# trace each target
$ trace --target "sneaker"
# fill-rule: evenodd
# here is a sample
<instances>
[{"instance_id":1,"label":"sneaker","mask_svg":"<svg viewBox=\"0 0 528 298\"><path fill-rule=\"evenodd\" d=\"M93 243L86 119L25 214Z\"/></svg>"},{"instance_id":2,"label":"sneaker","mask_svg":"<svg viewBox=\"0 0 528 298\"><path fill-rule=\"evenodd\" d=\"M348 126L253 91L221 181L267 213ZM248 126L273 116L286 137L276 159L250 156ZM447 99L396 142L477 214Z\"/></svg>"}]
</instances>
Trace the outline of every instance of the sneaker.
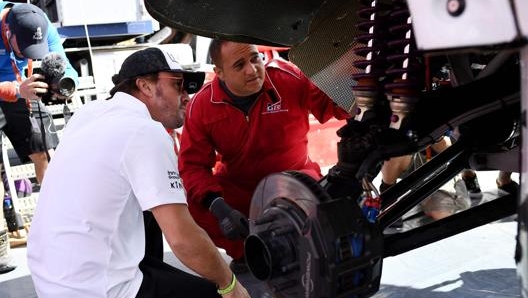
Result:
<instances>
[{"instance_id":1,"label":"sneaker","mask_svg":"<svg viewBox=\"0 0 528 298\"><path fill-rule=\"evenodd\" d=\"M2 274L10 272L14 270L15 268L16 270L16 266L12 266L8 265L0 264L0 274Z\"/></svg>"},{"instance_id":2,"label":"sneaker","mask_svg":"<svg viewBox=\"0 0 528 298\"><path fill-rule=\"evenodd\" d=\"M398 230L403 228L403 218L399 217L401 218L399 218L394 222L389 225L389 228L396 229Z\"/></svg>"},{"instance_id":3,"label":"sneaker","mask_svg":"<svg viewBox=\"0 0 528 298\"><path fill-rule=\"evenodd\" d=\"M249 269L244 258L239 258L241 259L232 260L229 265L229 266L231 270L235 275L249 272Z\"/></svg>"},{"instance_id":4,"label":"sneaker","mask_svg":"<svg viewBox=\"0 0 528 298\"><path fill-rule=\"evenodd\" d=\"M475 173L471 173L473 174L467 174L462 176L463 181L464 180L467 190L471 193L480 193L481 191L479 183L477 177Z\"/></svg>"},{"instance_id":5,"label":"sneaker","mask_svg":"<svg viewBox=\"0 0 528 298\"><path fill-rule=\"evenodd\" d=\"M1 231L0 232L0 274L8 273L8 272L12 271L17 267L11 264L13 260L9 255L10 245L7 230L3 230Z\"/></svg>"},{"instance_id":6,"label":"sneaker","mask_svg":"<svg viewBox=\"0 0 528 298\"><path fill-rule=\"evenodd\" d=\"M497 187L502 190L512 195L517 196L518 196L519 190L519 185L517 182L513 181L510 182L499 186L499 184L497 181Z\"/></svg>"}]
</instances>

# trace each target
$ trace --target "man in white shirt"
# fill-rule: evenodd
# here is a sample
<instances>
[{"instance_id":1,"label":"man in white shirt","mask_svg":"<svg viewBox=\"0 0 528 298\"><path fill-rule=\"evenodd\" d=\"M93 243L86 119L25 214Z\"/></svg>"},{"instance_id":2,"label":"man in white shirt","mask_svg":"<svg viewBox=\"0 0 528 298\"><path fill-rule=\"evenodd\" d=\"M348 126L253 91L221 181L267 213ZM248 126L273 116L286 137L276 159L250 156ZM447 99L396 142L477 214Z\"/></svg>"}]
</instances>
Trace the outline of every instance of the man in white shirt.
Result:
<instances>
[{"instance_id":1,"label":"man in white shirt","mask_svg":"<svg viewBox=\"0 0 528 298\"><path fill-rule=\"evenodd\" d=\"M28 263L39 298L104 297L113 298L148 297L249 297L245 288L239 283L206 233L195 224L187 209L185 193L179 176L173 142L165 129L182 126L186 102L182 102L182 98L188 98L186 88L203 82L204 75L184 70L171 54L153 47L135 52L124 61L118 74L112 77L115 86L110 92L110 100L92 102L79 109L69 122L43 182L28 241ZM204 278L186 273L145 254L145 237L142 211L150 210L161 228L174 254L187 266Z\"/></svg>"}]
</instances>

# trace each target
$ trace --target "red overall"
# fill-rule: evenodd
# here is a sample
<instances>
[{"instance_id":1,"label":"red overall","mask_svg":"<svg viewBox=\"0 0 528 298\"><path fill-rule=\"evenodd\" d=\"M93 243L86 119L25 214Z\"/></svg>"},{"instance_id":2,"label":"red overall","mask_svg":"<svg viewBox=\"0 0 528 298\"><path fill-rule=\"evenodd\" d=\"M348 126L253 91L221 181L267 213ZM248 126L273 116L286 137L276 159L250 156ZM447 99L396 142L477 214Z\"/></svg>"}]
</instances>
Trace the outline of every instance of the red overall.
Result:
<instances>
[{"instance_id":1,"label":"red overall","mask_svg":"<svg viewBox=\"0 0 528 298\"><path fill-rule=\"evenodd\" d=\"M309 126L309 113L313 114L319 122L323 123L334 117L338 119L345 119L349 117L348 113L337 105L296 67L288 62L274 60L266 65L266 74L262 92L247 114L232 105L231 101L220 85L218 78L207 84L195 95L188 106L181 141L179 156L179 171L186 189L190 212L198 224L206 230L218 247L223 247L232 258L237 259L243 256L243 241L228 241L220 230L216 219L201 203L207 193L214 192L221 193L227 203L232 207L248 215L253 192L260 180L269 174L286 170L301 170L317 179L321 177L321 172L318 164L310 160L307 147ZM217 156L220 157L217 165Z\"/></svg>"}]
</instances>

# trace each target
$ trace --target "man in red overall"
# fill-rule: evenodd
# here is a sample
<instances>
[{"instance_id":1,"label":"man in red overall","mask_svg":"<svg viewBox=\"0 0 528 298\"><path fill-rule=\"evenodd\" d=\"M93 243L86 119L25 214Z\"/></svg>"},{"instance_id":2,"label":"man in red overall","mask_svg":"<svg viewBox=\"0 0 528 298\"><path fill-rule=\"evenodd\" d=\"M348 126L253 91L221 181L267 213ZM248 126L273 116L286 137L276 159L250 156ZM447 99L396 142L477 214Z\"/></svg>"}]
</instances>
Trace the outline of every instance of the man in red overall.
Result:
<instances>
[{"instance_id":1,"label":"man in red overall","mask_svg":"<svg viewBox=\"0 0 528 298\"><path fill-rule=\"evenodd\" d=\"M319 165L308 157L309 114L313 114L319 122L324 123L332 118L345 119L351 116L336 104L295 66L285 60L271 60L265 64L255 45L213 40L209 49L209 54L214 64L215 78L204 86L192 99L187 108L179 155L179 169L186 191L190 211L197 223L206 230L217 246L225 249L232 258L231 269L237 272L247 271L244 260L243 241L248 233L247 219L253 191L262 178L272 173L288 170L300 170L316 179L322 178Z\"/></svg>"}]
</instances>

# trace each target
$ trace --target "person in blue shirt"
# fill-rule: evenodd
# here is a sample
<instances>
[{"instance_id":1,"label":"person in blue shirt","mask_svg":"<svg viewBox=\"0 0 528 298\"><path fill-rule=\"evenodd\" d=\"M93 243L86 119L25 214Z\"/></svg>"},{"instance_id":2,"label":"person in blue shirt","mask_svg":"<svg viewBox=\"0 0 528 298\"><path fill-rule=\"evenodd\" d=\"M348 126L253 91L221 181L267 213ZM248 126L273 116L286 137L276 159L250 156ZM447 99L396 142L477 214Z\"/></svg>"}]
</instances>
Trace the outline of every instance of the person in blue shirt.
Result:
<instances>
[{"instance_id":1,"label":"person in blue shirt","mask_svg":"<svg viewBox=\"0 0 528 298\"><path fill-rule=\"evenodd\" d=\"M58 61L52 61L52 66L63 67L64 77L70 77L76 86L78 79L78 74L67 59L57 30L43 11L35 5L23 3L0 2L0 8L2 21L1 25L0 60L0 127L11 141L18 156L23 163L32 161L35 166L37 181L41 183L49 161L49 151L56 147L58 141L51 115L41 100L43 94L47 94L50 87L45 81L45 75L33 73L33 60L45 59L51 53L60 56L62 60ZM53 98L64 100L69 98L59 94L53 94Z\"/></svg>"}]
</instances>

